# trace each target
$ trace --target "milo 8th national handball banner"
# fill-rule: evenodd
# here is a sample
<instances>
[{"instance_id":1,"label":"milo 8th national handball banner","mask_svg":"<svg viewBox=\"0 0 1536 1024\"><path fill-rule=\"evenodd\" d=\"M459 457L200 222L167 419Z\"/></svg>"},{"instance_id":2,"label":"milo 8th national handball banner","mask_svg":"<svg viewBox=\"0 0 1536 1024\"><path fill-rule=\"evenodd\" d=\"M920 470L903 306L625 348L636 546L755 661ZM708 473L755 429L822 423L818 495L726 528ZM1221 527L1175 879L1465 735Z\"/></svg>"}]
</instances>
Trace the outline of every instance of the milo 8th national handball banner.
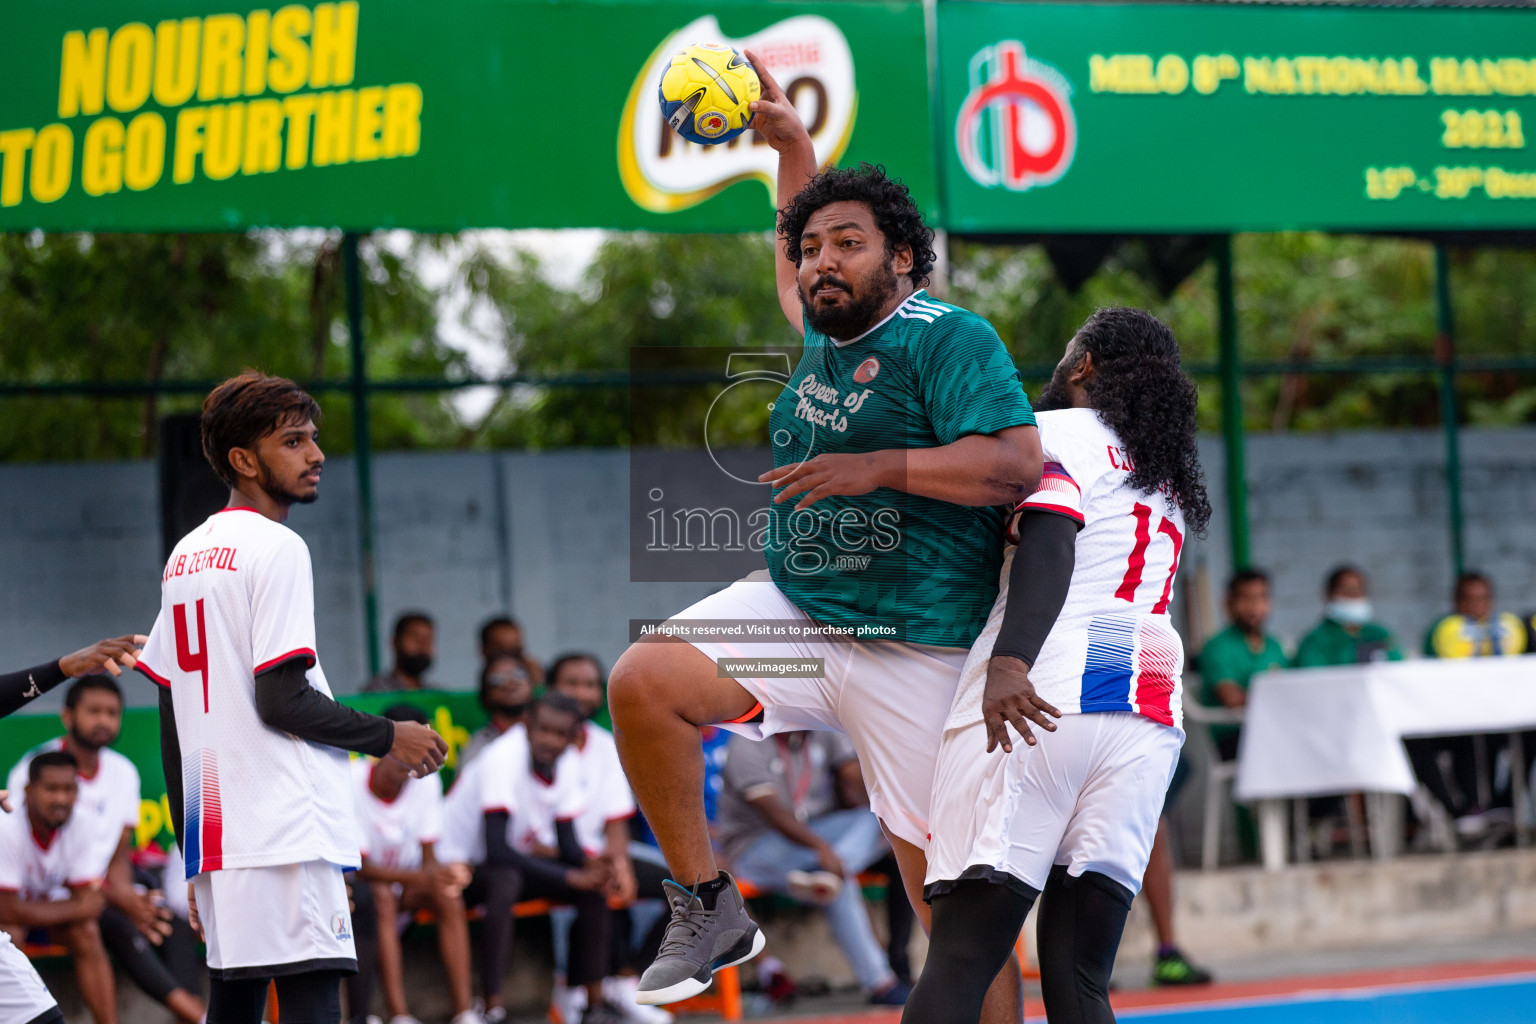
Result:
<instances>
[{"instance_id":1,"label":"milo 8th national handball banner","mask_svg":"<svg viewBox=\"0 0 1536 1024\"><path fill-rule=\"evenodd\" d=\"M670 53L691 42L721 42L757 50L800 110L822 161L881 161L908 181L926 212L937 213L924 20L918 4L733 2L697 3L364 0L331 0L246 9L174 0L70 0L8 6L0 25L0 229L211 230L259 226L405 227L426 230L487 226L729 231L766 229L773 224L773 151L749 136L715 148L684 143L660 120L656 88Z\"/></svg>"},{"instance_id":2,"label":"milo 8th national handball banner","mask_svg":"<svg viewBox=\"0 0 1536 1024\"><path fill-rule=\"evenodd\" d=\"M1361 5L976 3L956 0L938 5L939 145L945 225L954 232L1211 231L1311 228L1356 230L1536 227L1536 14L1528 10L1374 9Z\"/></svg>"}]
</instances>

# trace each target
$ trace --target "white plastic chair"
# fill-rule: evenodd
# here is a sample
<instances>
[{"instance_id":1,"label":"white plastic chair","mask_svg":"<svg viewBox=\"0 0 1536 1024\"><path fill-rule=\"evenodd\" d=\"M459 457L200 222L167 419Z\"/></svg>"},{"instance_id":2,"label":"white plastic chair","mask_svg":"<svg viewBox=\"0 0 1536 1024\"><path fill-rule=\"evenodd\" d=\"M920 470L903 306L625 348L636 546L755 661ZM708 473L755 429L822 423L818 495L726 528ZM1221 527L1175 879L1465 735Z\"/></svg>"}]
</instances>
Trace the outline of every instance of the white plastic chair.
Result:
<instances>
[{"instance_id":1,"label":"white plastic chair","mask_svg":"<svg viewBox=\"0 0 1536 1024\"><path fill-rule=\"evenodd\" d=\"M1238 761L1222 761L1215 750L1207 766L1202 835L1202 870L1212 870L1218 866L1220 847L1222 809L1229 800L1226 789L1236 780ZM1188 699L1183 706L1186 721L1205 727L1216 725L1242 725L1246 712L1244 708L1210 707Z\"/></svg>"}]
</instances>

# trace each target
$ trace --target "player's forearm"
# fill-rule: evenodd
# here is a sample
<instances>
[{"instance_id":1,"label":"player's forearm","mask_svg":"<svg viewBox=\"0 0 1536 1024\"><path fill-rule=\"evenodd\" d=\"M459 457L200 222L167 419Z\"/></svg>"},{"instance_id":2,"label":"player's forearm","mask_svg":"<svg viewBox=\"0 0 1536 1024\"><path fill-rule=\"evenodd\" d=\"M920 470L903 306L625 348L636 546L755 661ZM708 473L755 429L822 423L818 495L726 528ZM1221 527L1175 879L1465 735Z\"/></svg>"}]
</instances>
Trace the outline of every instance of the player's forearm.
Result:
<instances>
[{"instance_id":1,"label":"player's forearm","mask_svg":"<svg viewBox=\"0 0 1536 1024\"><path fill-rule=\"evenodd\" d=\"M824 840L791 812L777 796L765 796L749 802L762 815L767 824L786 838L800 846L814 849L824 845Z\"/></svg>"},{"instance_id":2,"label":"player's forearm","mask_svg":"<svg viewBox=\"0 0 1536 1024\"><path fill-rule=\"evenodd\" d=\"M131 858L131 839L125 836L119 844L107 869L103 894L110 905L132 916L136 916L142 897L134 888Z\"/></svg>"},{"instance_id":3,"label":"player's forearm","mask_svg":"<svg viewBox=\"0 0 1536 1024\"><path fill-rule=\"evenodd\" d=\"M1032 667L1065 602L1075 566L1076 523L1064 516L1048 512L1030 511L1027 506L1019 521L1019 544L1015 550L1009 576L1009 590L1003 618L992 652L992 657L1016 657Z\"/></svg>"},{"instance_id":4,"label":"player's forearm","mask_svg":"<svg viewBox=\"0 0 1536 1024\"><path fill-rule=\"evenodd\" d=\"M73 897L62 900L21 900L12 894L9 899L0 901L0 921L29 928L45 928L67 924L92 917L91 910L81 898Z\"/></svg>"},{"instance_id":5,"label":"player's forearm","mask_svg":"<svg viewBox=\"0 0 1536 1024\"><path fill-rule=\"evenodd\" d=\"M785 209L818 173L817 161L809 135L805 134L799 141L779 152L776 188L776 205L779 210ZM800 324L799 320L790 312L799 310L798 266L785 257L782 238L776 236L775 247L776 252L775 267L776 284L783 308L793 323Z\"/></svg>"},{"instance_id":6,"label":"player's forearm","mask_svg":"<svg viewBox=\"0 0 1536 1024\"><path fill-rule=\"evenodd\" d=\"M630 819L626 817L612 820L606 822L604 831L606 844L606 851L616 863L626 863L630 860L628 846L630 839Z\"/></svg>"},{"instance_id":7,"label":"player's forearm","mask_svg":"<svg viewBox=\"0 0 1536 1024\"><path fill-rule=\"evenodd\" d=\"M525 879L539 879L553 885L566 885L570 868L558 861L539 857L532 857L512 849L506 838L510 817L506 811L494 811L484 814L486 860L489 864L516 868L523 873Z\"/></svg>"},{"instance_id":8,"label":"player's forearm","mask_svg":"<svg viewBox=\"0 0 1536 1024\"><path fill-rule=\"evenodd\" d=\"M308 741L380 757L390 752L394 739L394 723L382 717L366 714L340 704L309 685L303 659L293 658L255 677L256 710L264 724Z\"/></svg>"},{"instance_id":9,"label":"player's forearm","mask_svg":"<svg viewBox=\"0 0 1536 1024\"><path fill-rule=\"evenodd\" d=\"M1035 491L1044 465L1036 429L1023 425L990 435L968 435L950 444L932 448L892 449L878 453L885 462L881 475L884 485L904 492L966 506L1014 505Z\"/></svg>"},{"instance_id":10,"label":"player's forearm","mask_svg":"<svg viewBox=\"0 0 1536 1024\"><path fill-rule=\"evenodd\" d=\"M178 843L185 849L184 832L184 805L182 760L171 689L165 686L159 686L159 704L161 755L172 827Z\"/></svg>"},{"instance_id":11,"label":"player's forearm","mask_svg":"<svg viewBox=\"0 0 1536 1024\"><path fill-rule=\"evenodd\" d=\"M7 716L37 697L62 683L66 678L58 662L54 661L17 672L0 675L0 718Z\"/></svg>"},{"instance_id":12,"label":"player's forearm","mask_svg":"<svg viewBox=\"0 0 1536 1024\"><path fill-rule=\"evenodd\" d=\"M400 884L411 884L421 880L421 872L417 870L410 870L380 866L365 857L357 873L360 878L369 883Z\"/></svg>"}]
</instances>

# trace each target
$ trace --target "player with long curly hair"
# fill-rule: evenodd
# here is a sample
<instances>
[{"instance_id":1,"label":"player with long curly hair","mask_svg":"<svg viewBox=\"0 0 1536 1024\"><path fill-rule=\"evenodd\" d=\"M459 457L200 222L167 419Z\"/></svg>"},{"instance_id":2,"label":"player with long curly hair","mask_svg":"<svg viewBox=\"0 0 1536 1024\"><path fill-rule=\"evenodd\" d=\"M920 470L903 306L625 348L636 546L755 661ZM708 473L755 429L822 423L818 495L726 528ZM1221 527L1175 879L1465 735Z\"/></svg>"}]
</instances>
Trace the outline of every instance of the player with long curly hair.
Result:
<instances>
[{"instance_id":1,"label":"player with long curly hair","mask_svg":"<svg viewBox=\"0 0 1536 1024\"><path fill-rule=\"evenodd\" d=\"M1073 337L1040 400L1039 426L1046 462L1041 487L1019 505L1010 527L997 601L969 658L946 725L934 784L933 829L925 894L933 906L929 958L902 1020L916 1024L975 1024L987 986L1007 957L1037 896L1042 993L1051 1024L1102 1024L1113 1021L1106 988L1127 915L1148 862L1164 797L1183 740L1181 700L1182 645L1167 613L1186 535L1203 532L1211 513L1198 459L1195 386L1180 368L1178 345L1168 328L1143 310L1116 308L1096 311Z\"/></svg>"},{"instance_id":2,"label":"player with long curly hair","mask_svg":"<svg viewBox=\"0 0 1536 1024\"><path fill-rule=\"evenodd\" d=\"M771 75L754 59L764 86L752 125L780 155L777 182L782 250L774 270L783 312L805 341L802 357L770 411L775 467L758 479L770 486L765 573L755 573L678 614L689 632L631 645L610 675L610 700L620 755L639 803L669 861L672 916L659 956L640 980L640 1002L665 1003L692 996L708 985L712 972L755 955L764 943L731 879L715 862L705 818L699 726L718 724L754 738L809 728L847 732L860 757L872 807L887 832L914 902L920 902L933 771L942 725L969 648L982 628L997 585L1005 511L1036 488L1041 461L1033 414L1011 359L991 325L974 313L935 299L924 288L935 259L931 232L906 187L876 166L820 171L806 127ZM843 836L818 831L774 794L762 794L760 810L798 850L784 870L844 874ZM1017 971L1000 979L993 1020L1019 1020L1020 986ZM779 675L771 669L722 671L721 659L747 655L758 663L820 666ZM901 1004L908 990L894 979L867 994L876 1004ZM700 620L720 623L715 636L696 628Z\"/></svg>"}]
</instances>

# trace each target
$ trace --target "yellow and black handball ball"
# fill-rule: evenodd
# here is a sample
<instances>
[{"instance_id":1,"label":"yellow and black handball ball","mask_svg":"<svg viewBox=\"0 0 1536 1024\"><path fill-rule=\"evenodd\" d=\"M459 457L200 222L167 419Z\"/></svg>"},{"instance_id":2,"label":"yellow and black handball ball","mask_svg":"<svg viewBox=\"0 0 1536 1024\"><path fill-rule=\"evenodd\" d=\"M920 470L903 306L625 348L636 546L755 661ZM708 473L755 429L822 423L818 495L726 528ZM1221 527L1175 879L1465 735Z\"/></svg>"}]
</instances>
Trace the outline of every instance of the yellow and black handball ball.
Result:
<instances>
[{"instance_id":1,"label":"yellow and black handball ball","mask_svg":"<svg viewBox=\"0 0 1536 1024\"><path fill-rule=\"evenodd\" d=\"M664 120L686 140L703 145L726 143L748 129L752 116L749 104L761 96L761 82L748 60L734 48L720 44L698 43L689 46L674 56L663 73L659 86L659 97Z\"/></svg>"}]
</instances>

